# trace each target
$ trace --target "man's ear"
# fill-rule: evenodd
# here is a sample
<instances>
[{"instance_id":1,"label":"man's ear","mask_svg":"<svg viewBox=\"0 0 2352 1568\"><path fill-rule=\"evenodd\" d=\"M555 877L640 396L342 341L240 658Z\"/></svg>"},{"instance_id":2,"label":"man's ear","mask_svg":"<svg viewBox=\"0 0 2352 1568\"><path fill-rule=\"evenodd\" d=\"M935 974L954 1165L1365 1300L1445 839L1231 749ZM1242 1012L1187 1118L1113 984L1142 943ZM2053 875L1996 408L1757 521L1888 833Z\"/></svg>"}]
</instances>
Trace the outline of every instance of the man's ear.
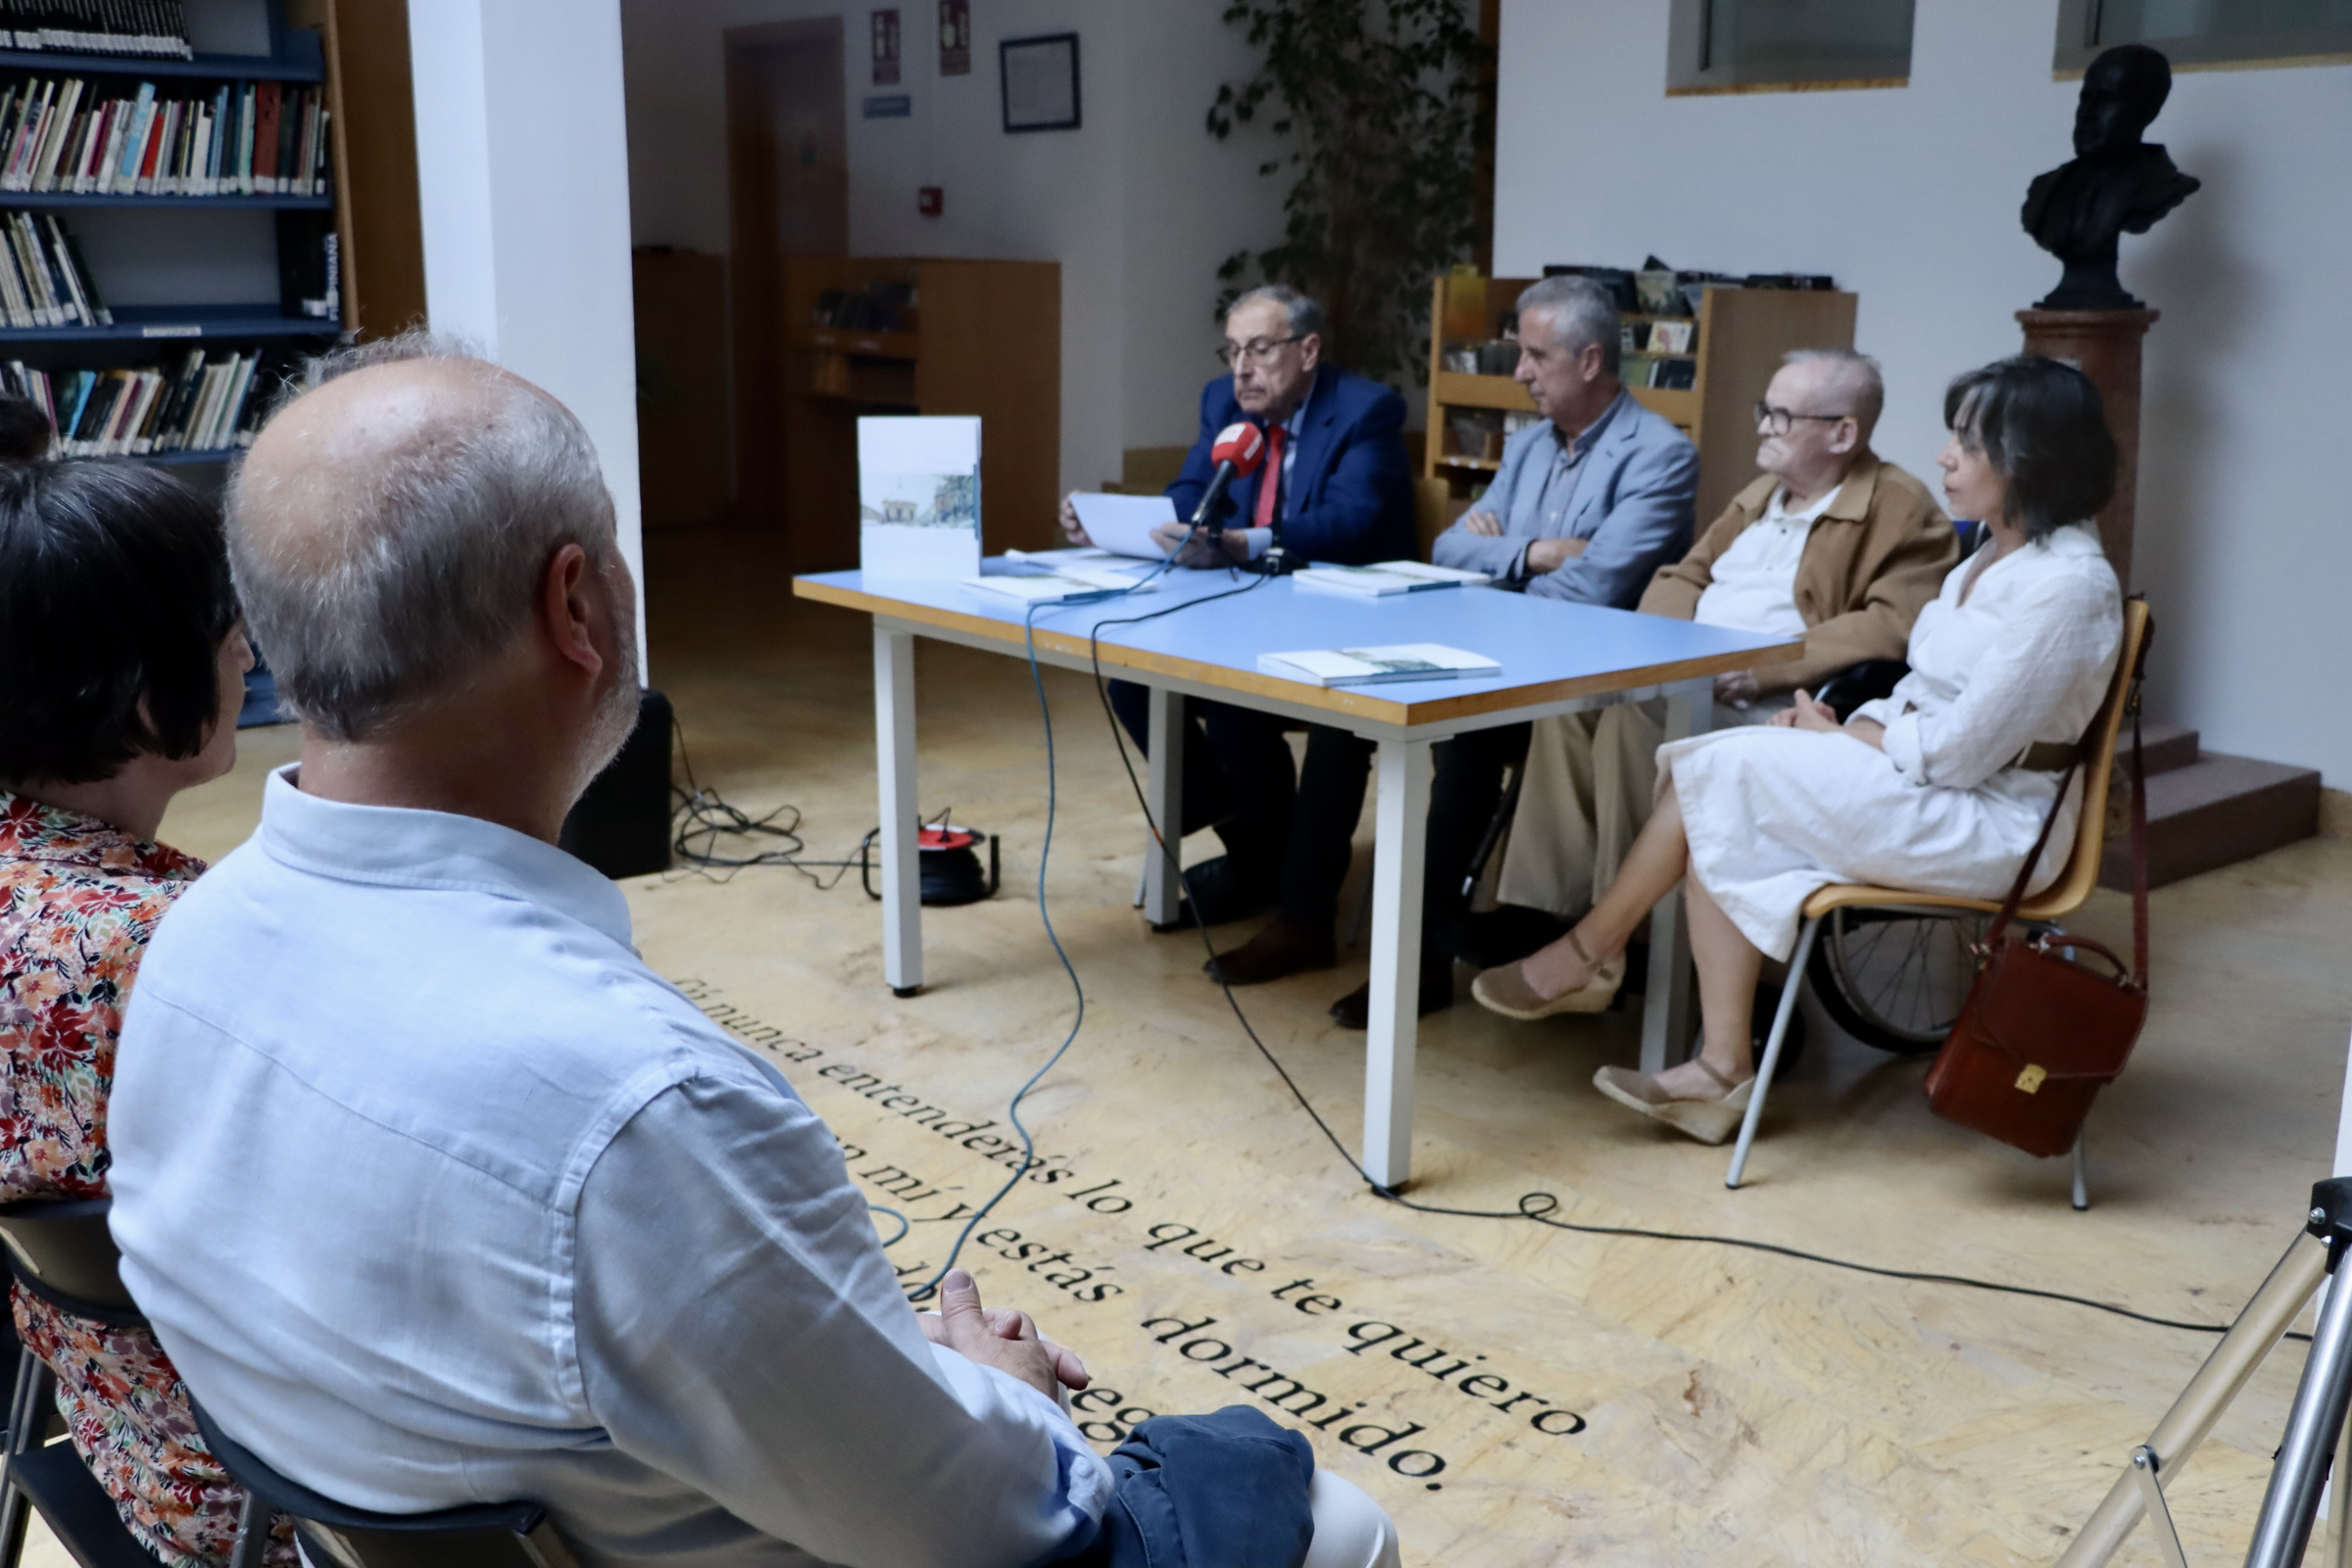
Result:
<instances>
[{"instance_id":1,"label":"man's ear","mask_svg":"<svg viewBox=\"0 0 2352 1568\"><path fill-rule=\"evenodd\" d=\"M1862 443L1858 423L1849 417L1838 421L1831 433L1828 446L1832 453L1842 456L1858 451Z\"/></svg>"},{"instance_id":2,"label":"man's ear","mask_svg":"<svg viewBox=\"0 0 2352 1568\"><path fill-rule=\"evenodd\" d=\"M1605 372L1605 351L1599 343L1589 343L1580 350L1578 355L1579 368L1583 380L1589 383L1596 382Z\"/></svg>"},{"instance_id":3,"label":"man's ear","mask_svg":"<svg viewBox=\"0 0 2352 1568\"><path fill-rule=\"evenodd\" d=\"M593 633L598 612L594 564L578 542L566 542L550 559L542 578L540 610L550 644L558 657L593 678L601 674L606 659L597 649Z\"/></svg>"},{"instance_id":4,"label":"man's ear","mask_svg":"<svg viewBox=\"0 0 2352 1568\"><path fill-rule=\"evenodd\" d=\"M1302 370L1309 374L1314 372L1319 363L1321 341L1319 333L1308 333L1303 336L1300 342Z\"/></svg>"}]
</instances>

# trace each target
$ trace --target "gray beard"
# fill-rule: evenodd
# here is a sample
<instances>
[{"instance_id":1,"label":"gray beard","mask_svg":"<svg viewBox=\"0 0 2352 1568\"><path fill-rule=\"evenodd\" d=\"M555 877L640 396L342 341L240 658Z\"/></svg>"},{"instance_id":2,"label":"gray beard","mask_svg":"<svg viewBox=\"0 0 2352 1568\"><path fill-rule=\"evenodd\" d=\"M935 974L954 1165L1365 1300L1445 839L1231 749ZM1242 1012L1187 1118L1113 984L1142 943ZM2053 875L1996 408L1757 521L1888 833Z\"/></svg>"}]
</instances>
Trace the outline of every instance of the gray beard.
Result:
<instances>
[{"instance_id":1,"label":"gray beard","mask_svg":"<svg viewBox=\"0 0 2352 1568\"><path fill-rule=\"evenodd\" d=\"M599 694L596 713L581 748L581 770L576 774L572 797L575 802L597 775L612 761L635 729L641 712L641 692L634 625L615 623L612 640L619 653L604 691Z\"/></svg>"}]
</instances>

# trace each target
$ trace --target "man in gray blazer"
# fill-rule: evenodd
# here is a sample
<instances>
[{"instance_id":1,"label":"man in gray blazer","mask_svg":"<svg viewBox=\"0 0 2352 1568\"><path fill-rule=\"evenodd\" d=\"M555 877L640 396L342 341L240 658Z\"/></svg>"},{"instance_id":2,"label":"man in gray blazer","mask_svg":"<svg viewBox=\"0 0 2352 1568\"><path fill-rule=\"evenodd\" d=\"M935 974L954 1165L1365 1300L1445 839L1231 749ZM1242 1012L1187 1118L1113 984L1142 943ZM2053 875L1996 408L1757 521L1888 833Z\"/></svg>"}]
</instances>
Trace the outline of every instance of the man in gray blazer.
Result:
<instances>
[{"instance_id":1,"label":"man in gray blazer","mask_svg":"<svg viewBox=\"0 0 2352 1568\"><path fill-rule=\"evenodd\" d=\"M1520 360L1515 373L1545 420L1517 432L1505 445L1496 476L1476 507L1436 540L1432 557L1440 564L1483 571L1533 596L1633 610L1657 569L1681 559L1692 543L1698 451L1675 426L1636 403L1619 378L1619 319L1614 298L1587 278L1557 275L1532 284L1517 300ZM1451 961L1466 902L1461 889L1484 832L1500 804L1503 773L1526 757L1531 727L1518 724L1471 732L1437 746L1427 837L1420 997L1423 1014L1451 1004ZM1339 1000L1331 1014L1348 1028L1365 1026L1369 986Z\"/></svg>"}]
</instances>

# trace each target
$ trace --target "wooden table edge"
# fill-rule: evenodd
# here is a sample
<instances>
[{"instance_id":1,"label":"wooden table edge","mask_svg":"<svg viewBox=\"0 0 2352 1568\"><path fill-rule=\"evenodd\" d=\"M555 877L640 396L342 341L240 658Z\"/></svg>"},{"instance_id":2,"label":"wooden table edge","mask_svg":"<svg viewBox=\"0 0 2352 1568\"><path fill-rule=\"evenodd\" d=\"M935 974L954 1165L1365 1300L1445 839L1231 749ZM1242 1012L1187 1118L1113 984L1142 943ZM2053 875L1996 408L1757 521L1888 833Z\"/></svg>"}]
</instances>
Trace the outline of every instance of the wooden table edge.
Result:
<instances>
[{"instance_id":1,"label":"wooden table edge","mask_svg":"<svg viewBox=\"0 0 2352 1568\"><path fill-rule=\"evenodd\" d=\"M1602 676L1581 677L1411 703L1372 695L1379 688L1324 688L1255 672L1108 643L1099 644L1102 664L1126 670L1182 677L1240 693L1275 699L1346 715L1404 726L1433 723L1580 697L1668 683L1796 661L1802 657L1805 644L1801 640L1769 647L1677 661ZM1022 626L995 618L928 606L799 577L793 581L794 596L854 611L945 629L1021 648L1026 644ZM1037 646L1066 656L1087 658L1090 639L1042 627L1034 629Z\"/></svg>"}]
</instances>

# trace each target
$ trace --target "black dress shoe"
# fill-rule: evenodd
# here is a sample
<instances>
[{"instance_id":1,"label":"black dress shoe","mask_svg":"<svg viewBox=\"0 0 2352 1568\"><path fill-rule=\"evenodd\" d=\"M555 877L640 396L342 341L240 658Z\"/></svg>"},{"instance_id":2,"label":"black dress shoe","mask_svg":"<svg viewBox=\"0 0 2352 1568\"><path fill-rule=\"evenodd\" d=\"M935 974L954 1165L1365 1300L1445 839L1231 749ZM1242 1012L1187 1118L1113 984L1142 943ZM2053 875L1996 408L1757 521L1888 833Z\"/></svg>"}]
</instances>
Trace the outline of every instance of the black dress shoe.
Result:
<instances>
[{"instance_id":1,"label":"black dress shoe","mask_svg":"<svg viewBox=\"0 0 2352 1568\"><path fill-rule=\"evenodd\" d=\"M1453 1001L1453 979L1451 959L1442 963L1424 963L1419 976L1418 1015L1424 1017L1449 1007ZM1352 1030L1368 1029L1369 986L1369 982L1334 1003L1328 1013L1341 1027Z\"/></svg>"},{"instance_id":2,"label":"black dress shoe","mask_svg":"<svg viewBox=\"0 0 2352 1568\"><path fill-rule=\"evenodd\" d=\"M1210 858L1183 872L1186 895L1180 902L1176 920L1159 930L1189 929L1197 922L1204 926L1215 926L1253 916L1273 906L1280 894L1277 874L1246 872L1237 867L1229 856Z\"/></svg>"},{"instance_id":3,"label":"black dress shoe","mask_svg":"<svg viewBox=\"0 0 2352 1568\"><path fill-rule=\"evenodd\" d=\"M1229 985L1250 985L1266 983L1302 972L1332 968L1337 962L1335 942L1329 929L1318 932L1277 915L1244 945L1216 956L1202 965L1204 973Z\"/></svg>"}]
</instances>

